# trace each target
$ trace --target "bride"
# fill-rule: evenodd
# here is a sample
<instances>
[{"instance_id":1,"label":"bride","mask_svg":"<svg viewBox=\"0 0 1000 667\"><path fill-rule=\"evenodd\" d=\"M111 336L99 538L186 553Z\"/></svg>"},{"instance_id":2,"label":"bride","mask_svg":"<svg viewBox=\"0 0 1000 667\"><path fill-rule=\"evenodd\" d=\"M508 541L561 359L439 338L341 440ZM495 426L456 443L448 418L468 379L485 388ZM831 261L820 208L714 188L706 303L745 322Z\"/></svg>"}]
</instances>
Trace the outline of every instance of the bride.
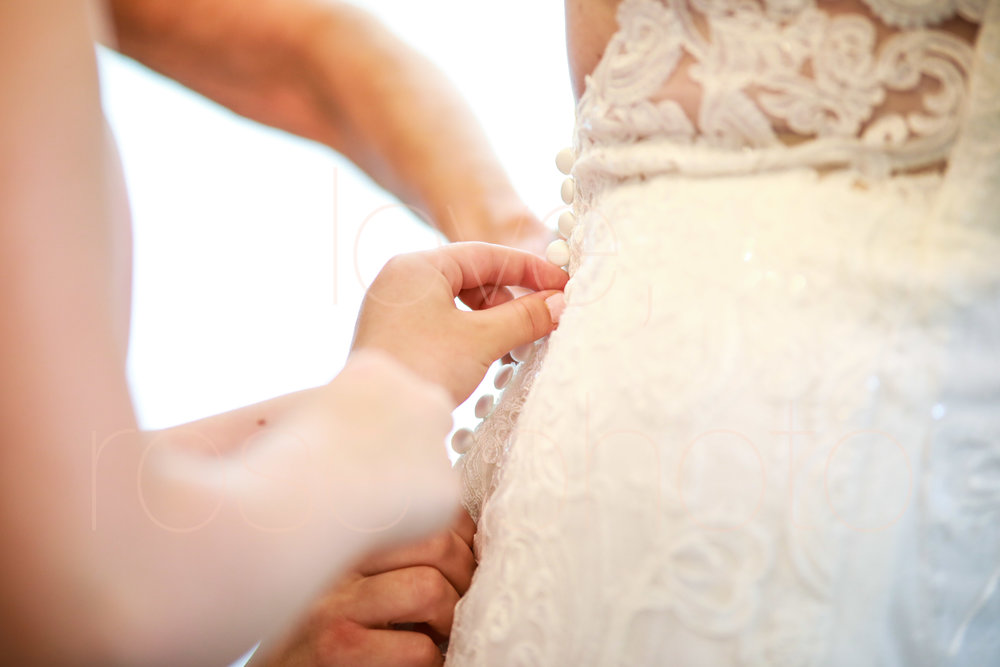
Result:
<instances>
[{"instance_id":1,"label":"bride","mask_svg":"<svg viewBox=\"0 0 1000 667\"><path fill-rule=\"evenodd\" d=\"M574 149L558 160L574 179L563 190L573 209L560 223L568 244L551 252L572 274L560 327L544 344L518 354L519 366L497 374L503 394L472 437L459 438L466 507L478 522L478 572L458 610L447 661L451 665L985 665L1000 661L1000 410L1000 269L1000 167L1000 2L990 0L567 0L571 64L579 95Z\"/></svg>"}]
</instances>

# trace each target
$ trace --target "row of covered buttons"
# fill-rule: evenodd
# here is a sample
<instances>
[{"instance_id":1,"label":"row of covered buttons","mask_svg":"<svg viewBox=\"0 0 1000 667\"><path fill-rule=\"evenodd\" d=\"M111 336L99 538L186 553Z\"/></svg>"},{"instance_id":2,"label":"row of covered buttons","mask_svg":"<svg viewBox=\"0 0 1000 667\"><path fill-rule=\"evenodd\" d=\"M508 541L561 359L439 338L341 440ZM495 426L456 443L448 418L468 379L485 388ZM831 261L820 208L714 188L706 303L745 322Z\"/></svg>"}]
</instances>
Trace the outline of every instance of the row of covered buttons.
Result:
<instances>
[{"instance_id":1,"label":"row of covered buttons","mask_svg":"<svg viewBox=\"0 0 1000 667\"><path fill-rule=\"evenodd\" d=\"M515 371L515 364L529 362L535 351L536 343L529 343L513 349L510 354L515 363L502 365L494 377L494 387L498 390L502 390L510 383ZM458 454L464 454L470 450L474 442L474 432L467 428L456 430L452 438L452 449ZM474 410L476 418L485 419L493 409L495 404L495 397L491 394L484 394L478 399Z\"/></svg>"},{"instance_id":2,"label":"row of covered buttons","mask_svg":"<svg viewBox=\"0 0 1000 667\"><path fill-rule=\"evenodd\" d=\"M560 217L558 223L558 230L562 238L552 242L546 249L546 260L560 267L565 266L569 263L570 253L567 241L576 224L576 217L572 211L566 211ZM559 152L556 158L556 165L560 172L569 176L576 161L577 157L572 148L566 148ZM561 194L562 200L569 205L573 204L576 194L576 186L573 178L569 177L562 183Z\"/></svg>"},{"instance_id":3,"label":"row of covered buttons","mask_svg":"<svg viewBox=\"0 0 1000 667\"><path fill-rule=\"evenodd\" d=\"M562 268L569 263L570 253L567 241L576 224L576 218L572 211L565 211L558 220L558 230L561 238L551 243L546 250L546 260ZM454 433L451 444L454 451L460 455L467 453L474 443L475 435L471 429L461 428ZM560 172L569 176L576 161L576 154L570 147L559 152L556 158L556 165ZM476 418L485 419L492 411L495 405L495 397L491 394L485 394L477 400L474 410ZM503 390L512 380L515 364L506 364L501 366L494 378L494 385L497 390ZM528 361L534 353L536 343L530 343L514 349L510 355L516 364ZM576 193L574 178L569 177L563 183L561 190L562 200L568 205L573 205Z\"/></svg>"}]
</instances>

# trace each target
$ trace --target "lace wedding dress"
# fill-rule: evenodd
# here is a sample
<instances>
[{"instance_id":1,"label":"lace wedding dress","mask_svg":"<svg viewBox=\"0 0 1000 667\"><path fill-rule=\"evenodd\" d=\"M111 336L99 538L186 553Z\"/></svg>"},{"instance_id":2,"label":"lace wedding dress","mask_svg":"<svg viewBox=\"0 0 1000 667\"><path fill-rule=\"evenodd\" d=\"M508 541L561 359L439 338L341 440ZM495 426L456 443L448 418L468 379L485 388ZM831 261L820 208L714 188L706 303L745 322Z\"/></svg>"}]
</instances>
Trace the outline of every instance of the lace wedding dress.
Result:
<instances>
[{"instance_id":1,"label":"lace wedding dress","mask_svg":"<svg viewBox=\"0 0 1000 667\"><path fill-rule=\"evenodd\" d=\"M644 665L723 666L1000 665L1000 165L1000 0L865 0L865 4L808 0L624 0L618 10L619 27L579 101L573 173L576 183L567 307L558 330L521 365L458 464L466 484L466 506L478 521L478 572L456 614L448 665ZM681 82L699 93L692 106L660 93Z\"/></svg>"}]
</instances>

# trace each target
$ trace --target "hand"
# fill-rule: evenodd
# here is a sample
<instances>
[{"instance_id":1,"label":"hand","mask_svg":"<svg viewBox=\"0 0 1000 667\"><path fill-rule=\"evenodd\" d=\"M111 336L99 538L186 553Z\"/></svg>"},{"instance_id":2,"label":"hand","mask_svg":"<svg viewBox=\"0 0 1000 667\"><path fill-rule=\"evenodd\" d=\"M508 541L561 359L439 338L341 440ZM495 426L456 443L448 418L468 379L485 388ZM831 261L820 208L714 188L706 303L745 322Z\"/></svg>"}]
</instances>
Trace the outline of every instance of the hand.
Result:
<instances>
[{"instance_id":1,"label":"hand","mask_svg":"<svg viewBox=\"0 0 1000 667\"><path fill-rule=\"evenodd\" d=\"M564 271L527 252L480 243L461 243L431 251L402 255L390 260L371 286L362 305L352 349L376 348L388 352L422 377L443 386L451 395L456 405L465 400L478 385L493 362L514 348L547 335L554 327L545 299L564 287L568 277ZM507 286L518 286L540 291L515 299ZM456 297L476 312L461 312L453 303Z\"/></svg>"},{"instance_id":2,"label":"hand","mask_svg":"<svg viewBox=\"0 0 1000 667\"><path fill-rule=\"evenodd\" d=\"M491 242L529 252L540 257L545 257L546 250L550 243L560 237L553 231L546 226L531 212L513 218L505 224L495 226L490 238ZM522 288L512 288L511 292L516 298L530 292ZM501 358L501 362L505 364L515 363L509 352Z\"/></svg>"},{"instance_id":3,"label":"hand","mask_svg":"<svg viewBox=\"0 0 1000 667\"><path fill-rule=\"evenodd\" d=\"M249 664L276 667L427 666L443 664L443 658L438 647L450 634L455 604L469 588L475 567L471 544L476 526L463 510L451 529L420 543L370 556L314 605L305 620L289 639L273 650L259 649Z\"/></svg>"},{"instance_id":4,"label":"hand","mask_svg":"<svg viewBox=\"0 0 1000 667\"><path fill-rule=\"evenodd\" d=\"M326 431L332 433L325 439L335 445L324 451L332 458L327 465L319 465L320 459L312 459L309 465L324 470L322 484L340 499L365 498L364 502L335 502L330 505L338 508L337 520L343 525L372 539L368 549L423 537L446 526L458 504L458 482L447 458L444 443L452 424L450 397L439 387L421 378L381 351L372 349L352 354L344 368L317 398L320 402L310 413L314 417L306 422L305 411L295 434L309 442L322 442Z\"/></svg>"}]
</instances>

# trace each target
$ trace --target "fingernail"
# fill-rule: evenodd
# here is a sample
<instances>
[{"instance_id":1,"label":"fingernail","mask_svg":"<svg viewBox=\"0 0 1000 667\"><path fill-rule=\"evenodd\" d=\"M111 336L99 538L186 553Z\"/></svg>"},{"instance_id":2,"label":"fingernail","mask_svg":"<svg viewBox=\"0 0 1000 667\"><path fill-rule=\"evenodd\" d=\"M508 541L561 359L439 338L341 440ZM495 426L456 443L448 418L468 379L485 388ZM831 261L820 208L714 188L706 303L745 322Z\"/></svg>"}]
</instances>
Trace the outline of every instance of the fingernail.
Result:
<instances>
[{"instance_id":1,"label":"fingernail","mask_svg":"<svg viewBox=\"0 0 1000 667\"><path fill-rule=\"evenodd\" d=\"M544 301L550 313L553 323L558 324L566 306L565 297L563 293L559 292L549 297Z\"/></svg>"}]
</instances>

